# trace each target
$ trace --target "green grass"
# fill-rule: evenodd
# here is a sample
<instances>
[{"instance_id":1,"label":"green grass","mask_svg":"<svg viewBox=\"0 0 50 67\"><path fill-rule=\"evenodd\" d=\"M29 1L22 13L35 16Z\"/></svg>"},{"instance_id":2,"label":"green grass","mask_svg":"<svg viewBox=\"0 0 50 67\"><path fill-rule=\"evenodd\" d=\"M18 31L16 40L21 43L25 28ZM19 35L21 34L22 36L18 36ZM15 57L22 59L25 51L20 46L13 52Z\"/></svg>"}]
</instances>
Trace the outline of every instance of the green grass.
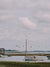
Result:
<instances>
[{"instance_id":1,"label":"green grass","mask_svg":"<svg viewBox=\"0 0 50 67\"><path fill-rule=\"evenodd\" d=\"M50 62L33 62L31 63L27 62L0 62L0 67L50 67Z\"/></svg>"}]
</instances>

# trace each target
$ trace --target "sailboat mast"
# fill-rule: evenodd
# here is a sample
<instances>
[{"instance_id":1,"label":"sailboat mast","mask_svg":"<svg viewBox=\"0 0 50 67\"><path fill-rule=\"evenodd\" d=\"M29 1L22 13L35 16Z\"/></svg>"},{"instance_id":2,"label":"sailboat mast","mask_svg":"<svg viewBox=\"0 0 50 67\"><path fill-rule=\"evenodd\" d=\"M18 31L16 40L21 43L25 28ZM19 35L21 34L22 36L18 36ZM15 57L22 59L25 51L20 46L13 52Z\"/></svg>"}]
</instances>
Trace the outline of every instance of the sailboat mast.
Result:
<instances>
[{"instance_id":1,"label":"sailboat mast","mask_svg":"<svg viewBox=\"0 0 50 67\"><path fill-rule=\"evenodd\" d=\"M27 57L27 39L26 41L26 48L25 53Z\"/></svg>"}]
</instances>

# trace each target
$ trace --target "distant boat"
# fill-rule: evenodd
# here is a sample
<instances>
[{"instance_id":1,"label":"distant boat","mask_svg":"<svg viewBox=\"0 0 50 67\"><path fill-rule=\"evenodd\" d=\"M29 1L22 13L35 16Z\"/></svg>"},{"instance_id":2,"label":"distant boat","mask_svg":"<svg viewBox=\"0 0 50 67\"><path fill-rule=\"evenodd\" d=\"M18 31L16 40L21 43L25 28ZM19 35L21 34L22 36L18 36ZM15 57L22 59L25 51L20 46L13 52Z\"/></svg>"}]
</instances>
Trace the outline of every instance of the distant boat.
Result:
<instances>
[{"instance_id":1,"label":"distant boat","mask_svg":"<svg viewBox=\"0 0 50 67\"><path fill-rule=\"evenodd\" d=\"M47 56L27 56L27 39L26 41L26 45L25 56L25 61L43 61L48 59Z\"/></svg>"},{"instance_id":2,"label":"distant boat","mask_svg":"<svg viewBox=\"0 0 50 67\"><path fill-rule=\"evenodd\" d=\"M26 58L25 56L25 61L43 61L49 59L45 56L27 56Z\"/></svg>"}]
</instances>

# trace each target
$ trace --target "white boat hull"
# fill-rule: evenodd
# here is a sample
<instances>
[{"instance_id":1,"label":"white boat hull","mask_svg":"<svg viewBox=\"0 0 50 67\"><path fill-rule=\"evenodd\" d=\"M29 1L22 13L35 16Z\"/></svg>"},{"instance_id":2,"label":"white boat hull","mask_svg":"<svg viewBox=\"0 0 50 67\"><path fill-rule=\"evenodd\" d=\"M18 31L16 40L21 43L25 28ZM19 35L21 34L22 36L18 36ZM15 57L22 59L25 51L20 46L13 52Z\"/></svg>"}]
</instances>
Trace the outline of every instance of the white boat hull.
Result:
<instances>
[{"instance_id":1,"label":"white boat hull","mask_svg":"<svg viewBox=\"0 0 50 67\"><path fill-rule=\"evenodd\" d=\"M45 56L34 56L30 57L25 57L25 61L43 61L49 59Z\"/></svg>"}]
</instances>

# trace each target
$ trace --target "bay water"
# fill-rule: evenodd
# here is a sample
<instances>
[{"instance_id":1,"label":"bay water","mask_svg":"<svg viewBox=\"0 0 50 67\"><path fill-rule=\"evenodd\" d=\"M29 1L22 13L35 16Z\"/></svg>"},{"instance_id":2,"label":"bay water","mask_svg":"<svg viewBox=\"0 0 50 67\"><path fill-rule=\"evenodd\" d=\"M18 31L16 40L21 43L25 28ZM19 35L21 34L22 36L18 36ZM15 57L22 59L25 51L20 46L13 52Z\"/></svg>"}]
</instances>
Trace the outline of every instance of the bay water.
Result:
<instances>
[{"instance_id":1,"label":"bay water","mask_svg":"<svg viewBox=\"0 0 50 67\"><path fill-rule=\"evenodd\" d=\"M8 57L0 57L0 61L7 61L18 62L26 62L25 60L25 56L12 56ZM40 61L36 61L37 62L50 62L50 59L46 59L48 60ZM36 62L34 61L27 61L28 62Z\"/></svg>"}]
</instances>

